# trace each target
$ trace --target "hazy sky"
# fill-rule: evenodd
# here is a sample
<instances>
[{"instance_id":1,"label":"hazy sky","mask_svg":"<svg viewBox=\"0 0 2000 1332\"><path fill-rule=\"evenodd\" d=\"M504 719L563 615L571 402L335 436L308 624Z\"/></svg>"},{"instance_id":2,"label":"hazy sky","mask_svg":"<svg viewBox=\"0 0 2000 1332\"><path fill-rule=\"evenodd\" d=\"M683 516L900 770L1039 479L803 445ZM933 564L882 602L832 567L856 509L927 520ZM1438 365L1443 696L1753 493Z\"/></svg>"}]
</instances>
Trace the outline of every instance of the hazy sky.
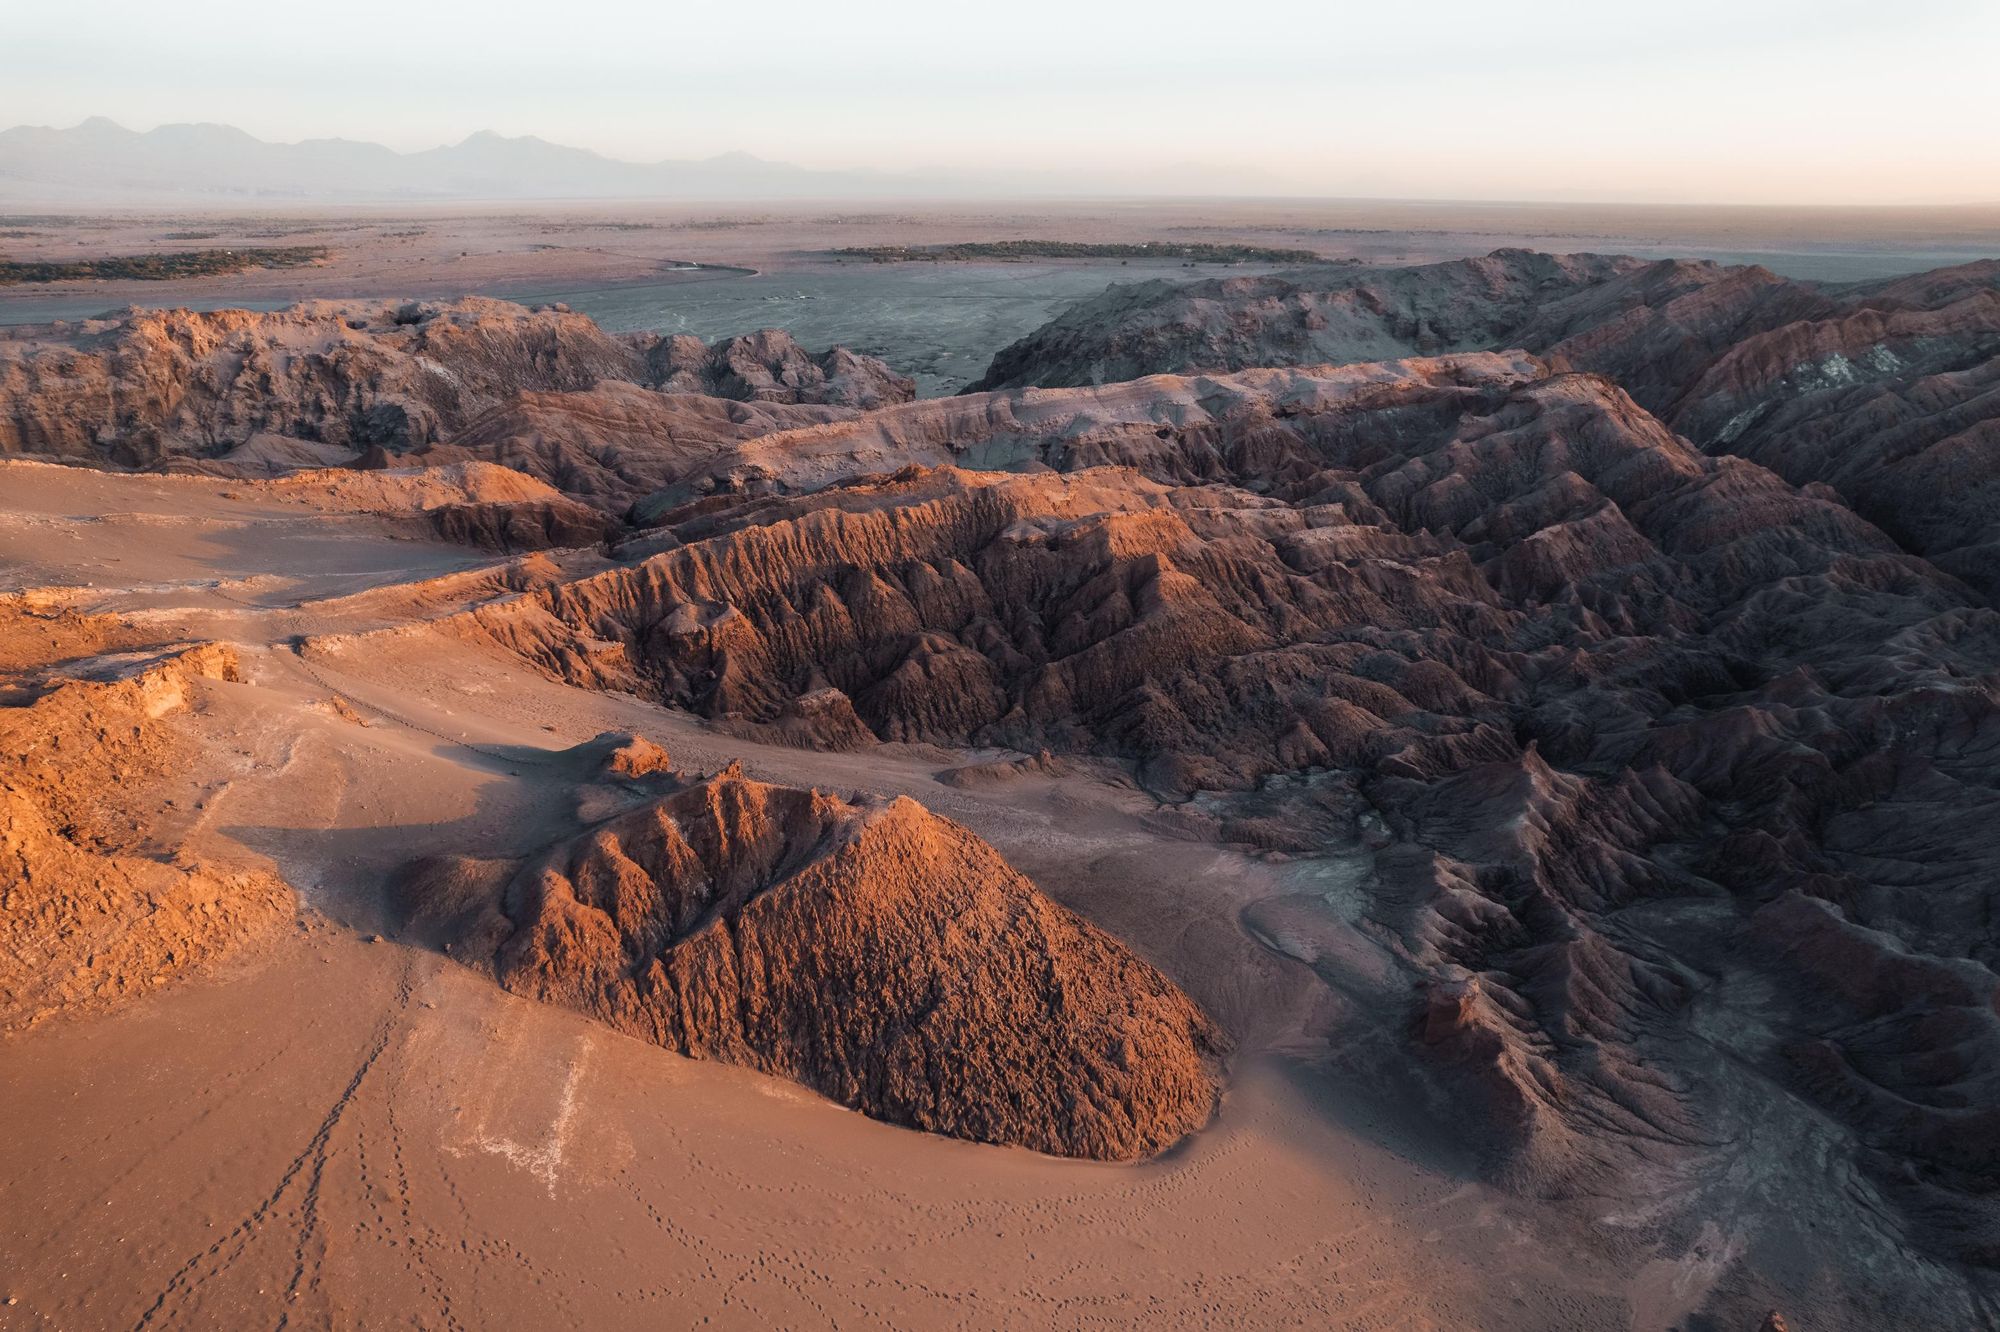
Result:
<instances>
[{"instance_id":1,"label":"hazy sky","mask_svg":"<svg viewBox=\"0 0 2000 1332\"><path fill-rule=\"evenodd\" d=\"M2000 0L1542 0L1538 3L1239 0L1205 4L1030 0L978 6L877 0L535 0L332 0L0 0L0 123L68 124L102 114L138 130L183 119L228 122L269 140L341 136L421 149L483 129L540 136L631 159L704 156L735 149L816 167L1048 167L1089 172L1185 167L1191 191L1236 172L1260 173L1284 193L1452 198L1899 203L2000 200L2000 142L1993 71L2000 68Z\"/></svg>"}]
</instances>

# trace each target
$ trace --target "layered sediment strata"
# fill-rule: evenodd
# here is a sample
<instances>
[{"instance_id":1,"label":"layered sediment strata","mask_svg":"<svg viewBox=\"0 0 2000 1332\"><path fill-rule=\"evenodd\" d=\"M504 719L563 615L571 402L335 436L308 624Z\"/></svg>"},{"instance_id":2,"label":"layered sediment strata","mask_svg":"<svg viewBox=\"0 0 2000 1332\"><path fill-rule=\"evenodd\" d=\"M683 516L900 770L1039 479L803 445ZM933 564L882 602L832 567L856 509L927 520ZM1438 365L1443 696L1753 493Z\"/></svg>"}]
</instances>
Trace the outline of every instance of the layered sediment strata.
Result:
<instances>
[{"instance_id":1,"label":"layered sediment strata","mask_svg":"<svg viewBox=\"0 0 2000 1332\"><path fill-rule=\"evenodd\" d=\"M1751 457L1798 485L1824 483L1908 548L1994 596L1996 486L2000 488L2000 262L1986 261L1900 279L1839 287L1783 279L1763 268L1505 250L1483 258L1388 270L1327 269L1265 278L1119 287L1078 305L1002 352L973 389L1076 385L1156 375L1344 362L1443 350L1522 348L1558 368L1606 375L1666 424L1707 451Z\"/></svg>"},{"instance_id":2,"label":"layered sediment strata","mask_svg":"<svg viewBox=\"0 0 2000 1332\"><path fill-rule=\"evenodd\" d=\"M775 330L705 348L691 339L612 335L562 306L529 309L502 301L468 298L440 303L307 302L278 312L131 309L105 318L15 333L0 339L0 452L124 466L150 466L180 458L218 458L266 436L360 452L377 447L395 453L454 440L471 422L522 393L582 392L607 381L683 391L693 389L764 403L873 406L910 398L911 385L877 360L838 349L814 358Z\"/></svg>"},{"instance_id":3,"label":"layered sediment strata","mask_svg":"<svg viewBox=\"0 0 2000 1332\"><path fill-rule=\"evenodd\" d=\"M974 835L906 798L855 804L826 793L756 783L733 769L705 779L677 777L630 743L611 753L612 778L670 790L519 861L442 860L417 867L400 890L414 918L462 961L488 968L506 989L587 1012L625 1032L684 1054L732 1062L793 1079L877 1118L938 1133L1064 1155L1120 1161L1156 1154L1207 1122L1215 1103L1221 1034L1171 982L1124 947L1050 901Z\"/></svg>"}]
</instances>

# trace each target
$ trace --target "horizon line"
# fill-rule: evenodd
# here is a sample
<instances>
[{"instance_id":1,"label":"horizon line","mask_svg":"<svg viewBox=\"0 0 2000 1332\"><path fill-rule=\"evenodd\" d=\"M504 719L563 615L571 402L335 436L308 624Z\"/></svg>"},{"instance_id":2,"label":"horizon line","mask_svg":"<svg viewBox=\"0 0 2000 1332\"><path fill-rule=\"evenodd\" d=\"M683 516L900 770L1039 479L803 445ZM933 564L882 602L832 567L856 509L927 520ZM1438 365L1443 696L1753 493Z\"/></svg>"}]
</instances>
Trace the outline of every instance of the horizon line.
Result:
<instances>
[{"instance_id":1,"label":"horizon line","mask_svg":"<svg viewBox=\"0 0 2000 1332\"><path fill-rule=\"evenodd\" d=\"M1895 211L2000 209L2000 197L1902 201L1745 201L1649 198L1444 196L1208 190L1181 192L1125 191L1101 192L1023 189L894 195L816 194L691 196L621 194L535 197L294 195L271 199L268 206L344 208L502 204L512 207L590 204L661 205L760 205L820 203L1139 202L1213 202L1321 204L1390 204L1421 207L1460 207L1781 211ZM899 167L869 166L809 166L736 148L700 157L630 158L529 133L512 135L487 127L422 148L398 148L377 140L334 134L270 140L228 122L208 120L163 120L141 131L105 115L90 115L70 126L22 121L0 129L0 136L26 130L63 134L100 124L138 138L173 128L225 130L267 147L292 148L315 144L340 144L377 149L403 159L453 149L484 139L513 144L536 144L588 156L617 167L654 168L742 161L810 175L868 175L892 184L897 179L956 170L940 164ZM4 205L60 203L71 211L134 211L171 206L192 207L206 203L195 190L183 203L86 203L25 195ZM1046 174L1086 174L1107 169L1101 166L1042 171ZM256 208L251 199L229 201ZM23 185L49 184L16 178ZM1143 165L1136 170L1171 170Z\"/></svg>"}]
</instances>

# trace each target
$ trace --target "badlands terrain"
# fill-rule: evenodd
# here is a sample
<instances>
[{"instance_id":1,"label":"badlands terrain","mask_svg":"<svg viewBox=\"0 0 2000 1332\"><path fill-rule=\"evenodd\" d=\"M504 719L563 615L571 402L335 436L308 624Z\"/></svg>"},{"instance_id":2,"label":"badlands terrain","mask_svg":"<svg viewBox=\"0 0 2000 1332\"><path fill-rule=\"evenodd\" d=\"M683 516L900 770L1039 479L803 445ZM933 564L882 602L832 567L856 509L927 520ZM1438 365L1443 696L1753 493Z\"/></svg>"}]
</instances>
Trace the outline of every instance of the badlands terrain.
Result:
<instances>
[{"instance_id":1,"label":"badlands terrain","mask_svg":"<svg viewBox=\"0 0 2000 1332\"><path fill-rule=\"evenodd\" d=\"M2000 1313L2000 263L1886 276L1506 247L1469 258L1130 275L987 347L975 375L782 331L607 327L572 305L440 293L203 311L139 306L0 333L0 1119L0 1326L31 1328L717 1326L1841 1329L1992 1327Z\"/></svg>"},{"instance_id":2,"label":"badlands terrain","mask_svg":"<svg viewBox=\"0 0 2000 1332\"><path fill-rule=\"evenodd\" d=\"M926 396L953 394L984 374L995 353L1113 283L1196 278L1217 270L1175 259L1017 257L1011 262L873 263L842 251L921 250L1024 239L1085 246L1194 245L1308 253L1386 267L1484 255L1501 247L1759 264L1787 277L1834 282L1866 280L1961 264L2000 253L2000 206L1912 209L1817 209L1269 201L948 203L943 201L525 204L506 209L443 204L221 212L188 209L78 213L73 202L13 200L0 213L0 260L35 266L256 251L323 252L323 257L209 277L41 282L0 287L0 326L85 318L126 306L279 309L308 298L449 299L469 293L569 305L611 331L687 332L708 342L778 326L814 349L840 345L888 360ZM1279 272L1282 264L1241 263L1230 274Z\"/></svg>"}]
</instances>

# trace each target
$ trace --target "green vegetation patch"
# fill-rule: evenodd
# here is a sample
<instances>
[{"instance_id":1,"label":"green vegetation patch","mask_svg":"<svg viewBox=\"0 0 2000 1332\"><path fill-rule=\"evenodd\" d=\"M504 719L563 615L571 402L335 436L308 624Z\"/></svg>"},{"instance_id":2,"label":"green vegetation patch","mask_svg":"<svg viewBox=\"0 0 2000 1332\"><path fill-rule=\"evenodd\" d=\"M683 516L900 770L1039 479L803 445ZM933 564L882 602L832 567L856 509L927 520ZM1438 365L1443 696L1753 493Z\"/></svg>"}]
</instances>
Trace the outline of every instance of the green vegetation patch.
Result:
<instances>
[{"instance_id":1,"label":"green vegetation patch","mask_svg":"<svg viewBox=\"0 0 2000 1332\"><path fill-rule=\"evenodd\" d=\"M60 262L22 262L0 259L0 285L85 280L125 280L158 281L232 274L255 268L288 268L304 266L326 259L329 253L324 247L286 247L282 248L216 249L160 253Z\"/></svg>"}]
</instances>

